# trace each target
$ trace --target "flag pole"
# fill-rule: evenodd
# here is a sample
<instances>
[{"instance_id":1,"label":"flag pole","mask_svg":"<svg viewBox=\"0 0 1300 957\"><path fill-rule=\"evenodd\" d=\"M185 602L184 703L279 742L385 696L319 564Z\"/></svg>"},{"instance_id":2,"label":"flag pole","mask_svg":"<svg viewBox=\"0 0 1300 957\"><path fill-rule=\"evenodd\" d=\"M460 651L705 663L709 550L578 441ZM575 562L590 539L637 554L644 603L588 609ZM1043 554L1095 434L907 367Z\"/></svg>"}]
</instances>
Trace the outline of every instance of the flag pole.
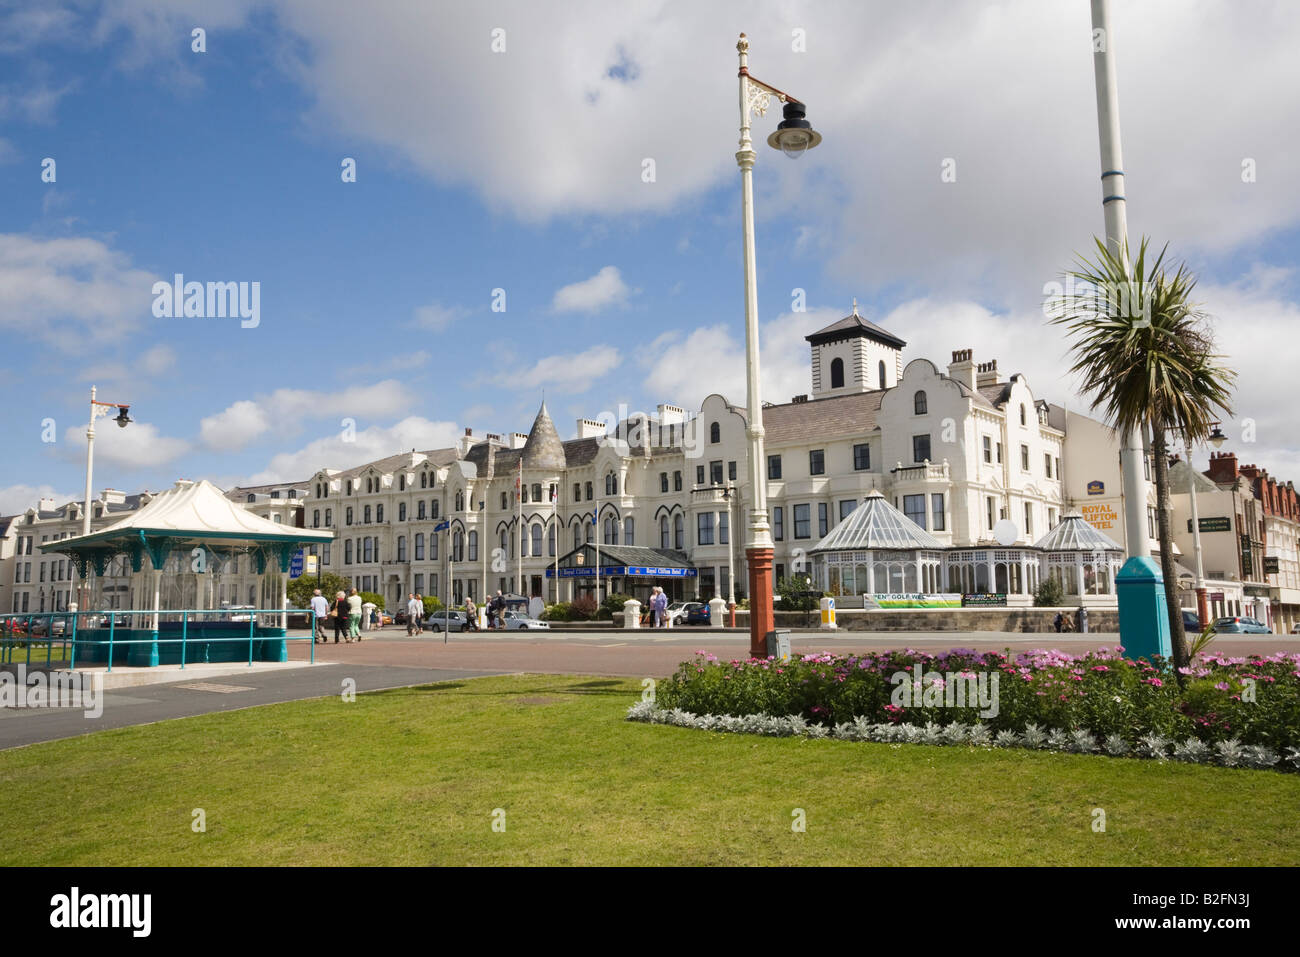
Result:
<instances>
[{"instance_id":1,"label":"flag pole","mask_svg":"<svg viewBox=\"0 0 1300 957\"><path fill-rule=\"evenodd\" d=\"M516 486L516 494L518 517L519 548L516 555L517 571L517 585L516 594L523 596L522 583L522 560L525 544L523 523L522 518L523 514L522 509L523 475L522 464L522 452L519 461L518 476Z\"/></svg>"}]
</instances>

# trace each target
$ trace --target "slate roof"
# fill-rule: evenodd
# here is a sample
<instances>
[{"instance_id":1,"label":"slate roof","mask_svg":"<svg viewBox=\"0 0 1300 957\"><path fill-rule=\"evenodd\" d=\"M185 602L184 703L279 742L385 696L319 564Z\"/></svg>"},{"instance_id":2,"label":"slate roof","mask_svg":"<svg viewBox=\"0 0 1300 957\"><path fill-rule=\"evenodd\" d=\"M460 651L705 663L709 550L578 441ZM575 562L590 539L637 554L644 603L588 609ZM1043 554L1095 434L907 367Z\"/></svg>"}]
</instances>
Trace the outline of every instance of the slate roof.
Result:
<instances>
[{"instance_id":1,"label":"slate roof","mask_svg":"<svg viewBox=\"0 0 1300 957\"><path fill-rule=\"evenodd\" d=\"M522 451L522 461L525 469L561 470L566 469L566 451L543 400Z\"/></svg>"},{"instance_id":2,"label":"slate roof","mask_svg":"<svg viewBox=\"0 0 1300 957\"><path fill-rule=\"evenodd\" d=\"M878 415L884 391L876 390L870 392L856 393L801 402L767 406L763 410L763 423L767 443L773 445L797 443L805 439L821 440L864 435L878 428ZM744 416L748 422L746 410L737 409Z\"/></svg>"},{"instance_id":3,"label":"slate roof","mask_svg":"<svg viewBox=\"0 0 1300 957\"><path fill-rule=\"evenodd\" d=\"M859 336L868 338L900 350L906 346L906 342L883 328L857 314L856 307L852 314L805 337L806 341L815 345Z\"/></svg>"},{"instance_id":4,"label":"slate roof","mask_svg":"<svg viewBox=\"0 0 1300 957\"><path fill-rule=\"evenodd\" d=\"M691 568L695 567L684 552L675 550L659 549L643 546L602 545L599 547L601 565L644 566ZM580 552L591 553L594 562L595 543L586 543L559 558L560 567L576 567L573 556Z\"/></svg>"},{"instance_id":5,"label":"slate roof","mask_svg":"<svg viewBox=\"0 0 1300 957\"><path fill-rule=\"evenodd\" d=\"M930 534L895 508L877 491L873 491L813 549L813 553L868 549L941 550L946 547Z\"/></svg>"}]
</instances>

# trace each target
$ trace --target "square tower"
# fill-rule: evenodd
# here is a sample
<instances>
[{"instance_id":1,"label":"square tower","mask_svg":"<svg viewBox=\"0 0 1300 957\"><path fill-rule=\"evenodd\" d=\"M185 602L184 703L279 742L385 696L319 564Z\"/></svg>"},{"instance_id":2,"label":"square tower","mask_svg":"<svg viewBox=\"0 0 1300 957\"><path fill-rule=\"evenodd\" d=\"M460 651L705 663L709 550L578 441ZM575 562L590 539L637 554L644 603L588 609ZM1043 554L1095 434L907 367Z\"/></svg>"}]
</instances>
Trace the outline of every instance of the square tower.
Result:
<instances>
[{"instance_id":1,"label":"square tower","mask_svg":"<svg viewBox=\"0 0 1300 957\"><path fill-rule=\"evenodd\" d=\"M881 327L860 316L855 298L852 314L806 337L812 348L812 391L814 399L886 389L895 386L901 373L901 351L907 343Z\"/></svg>"}]
</instances>

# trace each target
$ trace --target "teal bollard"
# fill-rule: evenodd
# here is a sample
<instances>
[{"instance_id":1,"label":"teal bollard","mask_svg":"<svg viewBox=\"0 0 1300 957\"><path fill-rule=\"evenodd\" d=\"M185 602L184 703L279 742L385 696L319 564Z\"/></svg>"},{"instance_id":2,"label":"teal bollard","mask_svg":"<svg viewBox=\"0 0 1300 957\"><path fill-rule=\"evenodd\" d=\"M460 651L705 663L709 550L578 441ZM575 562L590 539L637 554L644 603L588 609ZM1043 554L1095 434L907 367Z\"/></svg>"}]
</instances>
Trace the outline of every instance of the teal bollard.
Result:
<instances>
[{"instance_id":1,"label":"teal bollard","mask_svg":"<svg viewBox=\"0 0 1300 957\"><path fill-rule=\"evenodd\" d=\"M1121 643L1124 648L1124 657L1135 660L1144 657L1149 659L1158 655L1168 659L1172 657L1172 648L1162 572L1156 562L1148 557L1135 557L1127 560L1115 579L1119 605L1119 623Z\"/></svg>"}]
</instances>

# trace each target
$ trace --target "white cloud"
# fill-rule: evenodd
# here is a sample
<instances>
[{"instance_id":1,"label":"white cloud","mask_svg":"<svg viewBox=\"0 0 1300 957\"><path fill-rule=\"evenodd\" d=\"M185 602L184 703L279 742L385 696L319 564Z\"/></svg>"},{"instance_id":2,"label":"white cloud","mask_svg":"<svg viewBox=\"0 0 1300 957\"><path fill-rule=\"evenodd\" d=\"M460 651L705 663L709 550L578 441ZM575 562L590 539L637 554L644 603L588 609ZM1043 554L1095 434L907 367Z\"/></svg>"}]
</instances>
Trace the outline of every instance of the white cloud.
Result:
<instances>
[{"instance_id":1,"label":"white cloud","mask_svg":"<svg viewBox=\"0 0 1300 957\"><path fill-rule=\"evenodd\" d=\"M435 302L419 307L415 310L411 325L428 331L440 332L444 330L451 324L468 314L464 308L456 306L447 307Z\"/></svg>"},{"instance_id":2,"label":"white cloud","mask_svg":"<svg viewBox=\"0 0 1300 957\"><path fill-rule=\"evenodd\" d=\"M266 432L270 426L267 414L256 402L249 400L239 400L218 414L203 418L200 423L200 440L209 447L221 451L234 451L240 449Z\"/></svg>"},{"instance_id":3,"label":"white cloud","mask_svg":"<svg viewBox=\"0 0 1300 957\"><path fill-rule=\"evenodd\" d=\"M150 314L152 274L132 266L128 257L97 240L87 238L43 239L17 234L0 234L0 326L10 331L37 335L70 351L84 347L83 334L88 334L96 343L121 336Z\"/></svg>"},{"instance_id":4,"label":"white cloud","mask_svg":"<svg viewBox=\"0 0 1300 957\"><path fill-rule=\"evenodd\" d=\"M56 491L53 486L43 484L38 486L20 484L0 488L0 515L11 515L20 514L30 507L36 507L42 498L53 499L57 507L78 498L77 495Z\"/></svg>"},{"instance_id":5,"label":"white cloud","mask_svg":"<svg viewBox=\"0 0 1300 957\"><path fill-rule=\"evenodd\" d=\"M542 388L558 393L585 392L594 381L610 373L621 363L622 355L617 348L607 345L597 345L575 354L562 354L543 357L535 361L530 367L514 369L494 379L503 388L536 390Z\"/></svg>"},{"instance_id":6,"label":"white cloud","mask_svg":"<svg viewBox=\"0 0 1300 957\"><path fill-rule=\"evenodd\" d=\"M97 464L102 462L134 470L145 470L168 464L191 450L190 444L184 440L162 435L156 426L149 423L134 421L125 428L119 428L109 419L100 419L96 426L95 459ZM67 428L64 433L63 446L65 453L75 460L85 462L86 429L83 424Z\"/></svg>"},{"instance_id":7,"label":"white cloud","mask_svg":"<svg viewBox=\"0 0 1300 957\"><path fill-rule=\"evenodd\" d=\"M592 277L560 288L553 297L552 308L554 312L595 312L610 306L624 304L629 296L630 290L624 282L617 267L610 265L604 267Z\"/></svg>"},{"instance_id":8,"label":"white cloud","mask_svg":"<svg viewBox=\"0 0 1300 957\"><path fill-rule=\"evenodd\" d=\"M295 451L276 454L267 467L239 484L252 485L306 479L322 468L346 469L408 449L427 450L454 446L458 437L458 430L454 422L428 420L417 416L410 416L390 426L375 426L355 431L354 441L346 441L344 432L316 439Z\"/></svg>"}]
</instances>

